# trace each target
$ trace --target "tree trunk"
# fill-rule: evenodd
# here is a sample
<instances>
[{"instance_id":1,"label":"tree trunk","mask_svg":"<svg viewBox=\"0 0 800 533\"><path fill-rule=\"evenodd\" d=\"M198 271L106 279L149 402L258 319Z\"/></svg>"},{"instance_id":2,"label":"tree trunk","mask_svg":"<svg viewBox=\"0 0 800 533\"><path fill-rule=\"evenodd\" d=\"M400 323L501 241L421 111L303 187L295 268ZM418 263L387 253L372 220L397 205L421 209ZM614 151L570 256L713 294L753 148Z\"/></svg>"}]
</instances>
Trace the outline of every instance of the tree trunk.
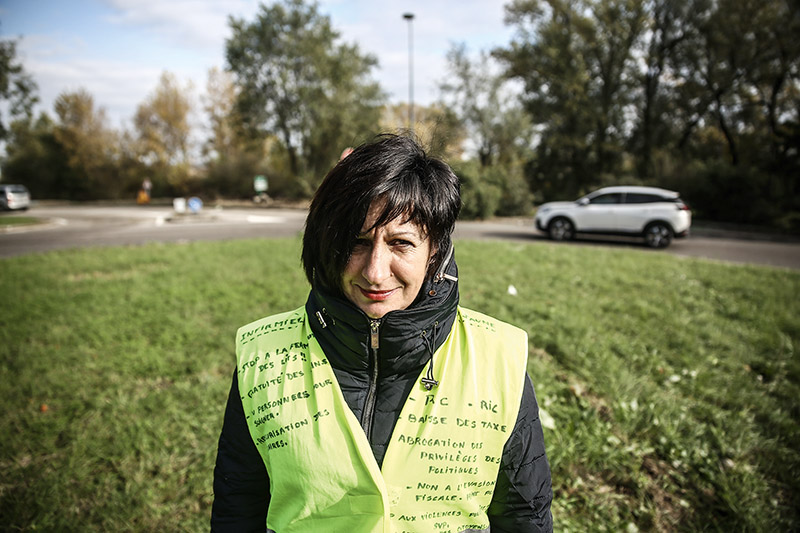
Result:
<instances>
[{"instance_id":1,"label":"tree trunk","mask_svg":"<svg viewBox=\"0 0 800 533\"><path fill-rule=\"evenodd\" d=\"M739 163L739 158L737 145L727 124L724 115L720 95L717 95L716 102L717 112L717 116L720 128L727 141L731 159L732 166L737 166Z\"/></svg>"},{"instance_id":2,"label":"tree trunk","mask_svg":"<svg viewBox=\"0 0 800 533\"><path fill-rule=\"evenodd\" d=\"M291 144L291 133L288 128L283 128L281 129L289 160L290 170L293 177L299 177L298 168L298 160L295 147Z\"/></svg>"}]
</instances>

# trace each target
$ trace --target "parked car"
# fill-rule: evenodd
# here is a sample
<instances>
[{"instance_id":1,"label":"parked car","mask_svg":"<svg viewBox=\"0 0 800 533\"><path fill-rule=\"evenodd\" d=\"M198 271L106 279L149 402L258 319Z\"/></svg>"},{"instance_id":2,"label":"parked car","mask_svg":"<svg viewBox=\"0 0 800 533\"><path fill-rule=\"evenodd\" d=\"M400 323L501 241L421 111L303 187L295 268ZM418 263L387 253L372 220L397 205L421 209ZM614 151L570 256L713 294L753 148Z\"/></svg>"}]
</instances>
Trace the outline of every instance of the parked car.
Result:
<instances>
[{"instance_id":1,"label":"parked car","mask_svg":"<svg viewBox=\"0 0 800 533\"><path fill-rule=\"evenodd\" d=\"M570 240L578 233L584 233L643 236L649 247L660 248L668 246L674 237L687 237L691 224L691 211L677 192L652 187L630 186L616 186L599 189L573 202L548 202L538 208L535 220L537 229L547 233L554 240Z\"/></svg>"},{"instance_id":2,"label":"parked car","mask_svg":"<svg viewBox=\"0 0 800 533\"><path fill-rule=\"evenodd\" d=\"M30 204L30 194L26 187L22 185L4 184L0 184L0 209L5 210L27 210Z\"/></svg>"}]
</instances>

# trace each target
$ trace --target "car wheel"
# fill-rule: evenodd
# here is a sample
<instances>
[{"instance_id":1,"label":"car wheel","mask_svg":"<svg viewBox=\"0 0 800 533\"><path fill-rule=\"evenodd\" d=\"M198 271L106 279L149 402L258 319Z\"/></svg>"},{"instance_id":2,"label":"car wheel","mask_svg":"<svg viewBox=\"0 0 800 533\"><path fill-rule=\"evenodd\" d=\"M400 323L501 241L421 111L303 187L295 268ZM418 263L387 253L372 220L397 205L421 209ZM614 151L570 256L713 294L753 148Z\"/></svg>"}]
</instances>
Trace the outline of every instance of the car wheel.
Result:
<instances>
[{"instance_id":1,"label":"car wheel","mask_svg":"<svg viewBox=\"0 0 800 533\"><path fill-rule=\"evenodd\" d=\"M671 242L673 237L673 233L671 229L667 224L660 222L656 222L647 226L645 230L644 235L647 245L652 248L666 248Z\"/></svg>"},{"instance_id":2,"label":"car wheel","mask_svg":"<svg viewBox=\"0 0 800 533\"><path fill-rule=\"evenodd\" d=\"M571 240L574 236L575 232L573 223L565 217L559 217L550 222L548 226L548 232L551 239L556 241Z\"/></svg>"}]
</instances>

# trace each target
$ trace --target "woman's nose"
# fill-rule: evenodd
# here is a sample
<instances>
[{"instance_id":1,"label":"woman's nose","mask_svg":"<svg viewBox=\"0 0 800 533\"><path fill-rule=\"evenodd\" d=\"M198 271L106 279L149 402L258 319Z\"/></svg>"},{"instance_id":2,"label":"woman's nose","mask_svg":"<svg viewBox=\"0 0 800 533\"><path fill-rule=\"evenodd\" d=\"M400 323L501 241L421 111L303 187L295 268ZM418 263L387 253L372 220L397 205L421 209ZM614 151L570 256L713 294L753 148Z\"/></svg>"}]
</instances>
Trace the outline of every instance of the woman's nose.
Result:
<instances>
[{"instance_id":1,"label":"woman's nose","mask_svg":"<svg viewBox=\"0 0 800 533\"><path fill-rule=\"evenodd\" d=\"M379 285L385 280L391 276L391 253L384 246L379 243L375 243L372 248L368 257L362 273L366 281L375 286Z\"/></svg>"}]
</instances>

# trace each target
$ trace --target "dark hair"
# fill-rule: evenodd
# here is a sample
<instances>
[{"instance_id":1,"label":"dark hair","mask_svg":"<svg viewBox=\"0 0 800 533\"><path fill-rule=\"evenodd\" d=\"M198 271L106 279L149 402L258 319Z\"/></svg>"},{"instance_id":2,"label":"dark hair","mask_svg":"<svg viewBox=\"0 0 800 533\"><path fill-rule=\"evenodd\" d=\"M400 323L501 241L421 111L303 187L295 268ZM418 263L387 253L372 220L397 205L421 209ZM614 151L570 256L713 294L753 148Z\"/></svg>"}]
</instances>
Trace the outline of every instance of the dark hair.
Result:
<instances>
[{"instance_id":1,"label":"dark hair","mask_svg":"<svg viewBox=\"0 0 800 533\"><path fill-rule=\"evenodd\" d=\"M403 222L414 222L422 228L436 250L428 270L429 278L444 261L451 245L451 235L461 206L459 181L448 165L439 159L429 157L421 147L409 137L394 135L381 135L374 141L357 147L331 169L319 187L312 201L306 222L303 240L302 260L307 278L313 287L315 279L329 289L340 290L341 278L371 205L378 199L386 202L373 227L377 227L403 216Z\"/></svg>"}]
</instances>

